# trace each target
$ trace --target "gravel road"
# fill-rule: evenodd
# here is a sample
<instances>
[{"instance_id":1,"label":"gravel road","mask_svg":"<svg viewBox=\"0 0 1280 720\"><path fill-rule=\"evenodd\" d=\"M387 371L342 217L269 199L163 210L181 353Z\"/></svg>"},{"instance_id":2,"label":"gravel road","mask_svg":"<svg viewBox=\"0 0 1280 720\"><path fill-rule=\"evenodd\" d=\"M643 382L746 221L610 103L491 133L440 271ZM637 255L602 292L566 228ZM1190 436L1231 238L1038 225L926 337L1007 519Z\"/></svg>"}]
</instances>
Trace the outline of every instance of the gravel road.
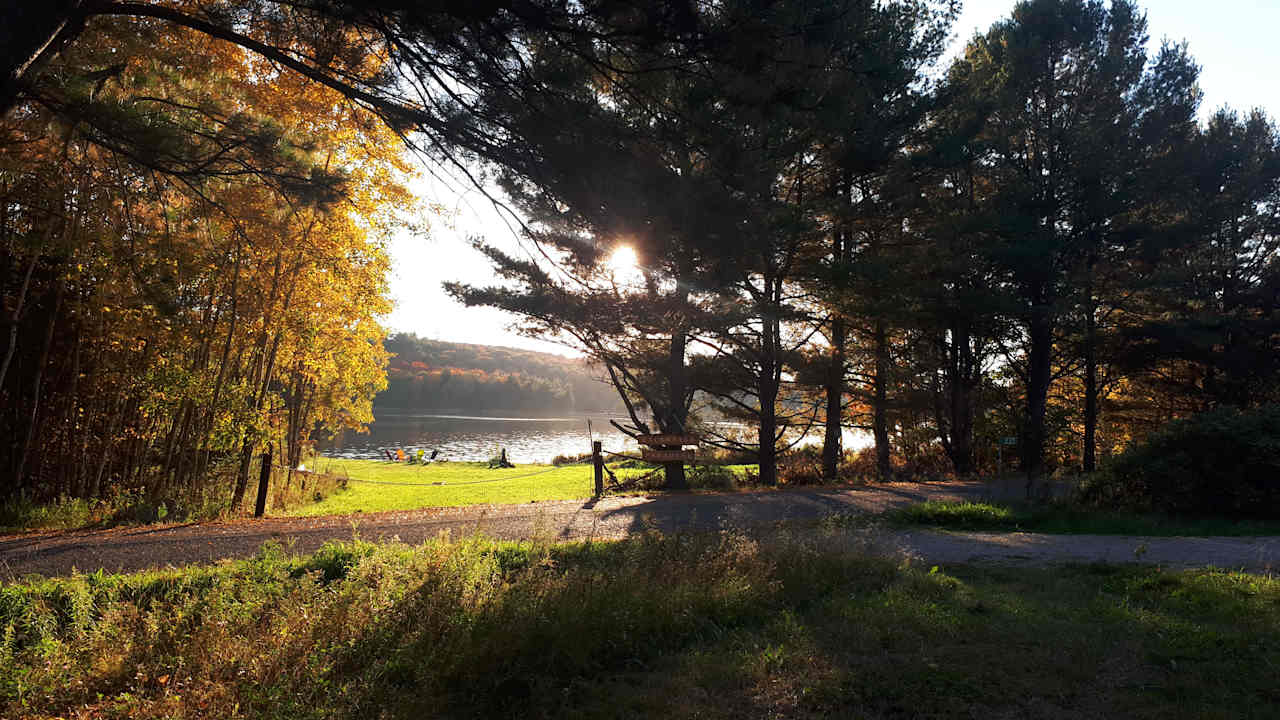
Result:
<instances>
[{"instance_id":1,"label":"gravel road","mask_svg":"<svg viewBox=\"0 0 1280 720\"><path fill-rule=\"evenodd\" d=\"M543 538L557 540L622 537L649 529L667 531L769 528L788 521L811 521L835 514L873 513L926 500L972 500L992 497L992 488L981 483L895 484L853 488L792 489L775 491L606 498L599 501L558 501L308 518L279 518L0 536L0 579L9 580L32 574L52 576L97 570L128 571L250 556L267 540L288 543L296 553L309 552L334 539L399 540L413 544L446 533L457 536L480 532L504 539ZM1215 567L1267 572L1280 566L1280 538L1153 538L1105 536L1062 536L1021 533L968 533L872 528L855 531L857 545L871 552L935 563L994 562L1012 564L1043 564L1063 562L1142 562L1174 567Z\"/></svg>"}]
</instances>

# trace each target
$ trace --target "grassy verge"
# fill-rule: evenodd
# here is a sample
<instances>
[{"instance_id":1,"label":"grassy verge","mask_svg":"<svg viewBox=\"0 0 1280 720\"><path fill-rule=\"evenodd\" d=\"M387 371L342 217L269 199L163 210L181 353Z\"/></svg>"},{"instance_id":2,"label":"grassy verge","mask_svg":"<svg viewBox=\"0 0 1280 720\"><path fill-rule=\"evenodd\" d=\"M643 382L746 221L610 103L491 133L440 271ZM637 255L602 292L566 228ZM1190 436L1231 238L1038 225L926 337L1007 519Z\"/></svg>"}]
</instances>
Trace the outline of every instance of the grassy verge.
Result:
<instances>
[{"instance_id":1,"label":"grassy verge","mask_svg":"<svg viewBox=\"0 0 1280 720\"><path fill-rule=\"evenodd\" d=\"M321 458L314 464L317 471L349 479L346 490L337 492L316 503L294 508L284 514L311 516L484 504L509 504L535 501L583 499L591 496L594 488L593 469L589 464L560 466L525 465L507 469L489 469L485 463L454 462L412 465L371 460L352 460ZM735 487L735 479L745 476L748 466L726 466L716 472L690 473L695 486L726 490ZM651 472L651 467L628 463L631 467L609 466L621 481Z\"/></svg>"},{"instance_id":2,"label":"grassy verge","mask_svg":"<svg viewBox=\"0 0 1280 720\"><path fill-rule=\"evenodd\" d=\"M232 484L229 479L224 483L211 483L207 487L187 490L179 495L157 500L148 499L139 491L123 492L110 497L96 500L62 497L50 501L38 503L22 498L12 499L0 504L0 534L36 530L71 530L94 526L107 526L214 519L225 515L229 504Z\"/></svg>"},{"instance_id":3,"label":"grassy verge","mask_svg":"<svg viewBox=\"0 0 1280 720\"><path fill-rule=\"evenodd\" d=\"M985 531L1010 531L1058 534L1137 535L1148 536L1245 536L1280 535L1280 523L1212 518L1180 518L1154 514L1141 514L1076 507L1070 505L1024 506L986 503L928 501L885 513L891 523L902 526L925 526L956 530Z\"/></svg>"},{"instance_id":4,"label":"grassy verge","mask_svg":"<svg viewBox=\"0 0 1280 720\"><path fill-rule=\"evenodd\" d=\"M1125 717L1148 718L1267 717L1280 701L1280 581L1253 575L1094 566L1039 570L910 567L839 551L844 538L824 535L757 540L724 534L693 537L646 536L626 542L564 545L498 543L481 538L406 546L331 545L311 557L293 558L271 545L249 561L123 576L85 576L0 587L0 716L6 717L711 717Z\"/></svg>"}]
</instances>

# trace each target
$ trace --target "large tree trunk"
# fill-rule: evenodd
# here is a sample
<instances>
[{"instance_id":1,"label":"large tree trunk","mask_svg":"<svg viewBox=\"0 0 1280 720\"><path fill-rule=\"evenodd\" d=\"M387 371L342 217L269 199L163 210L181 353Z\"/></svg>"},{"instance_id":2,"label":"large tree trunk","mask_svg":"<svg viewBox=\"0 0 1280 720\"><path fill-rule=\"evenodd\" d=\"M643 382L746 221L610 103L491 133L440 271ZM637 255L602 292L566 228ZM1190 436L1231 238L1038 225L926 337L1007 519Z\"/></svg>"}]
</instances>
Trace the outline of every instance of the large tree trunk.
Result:
<instances>
[{"instance_id":1,"label":"large tree trunk","mask_svg":"<svg viewBox=\"0 0 1280 720\"><path fill-rule=\"evenodd\" d=\"M823 449L823 478L836 480L843 453L843 403L846 387L845 379L846 361L847 328L844 316L838 309L832 309L830 318L831 328L830 340L831 348L825 391L826 401L825 431ZM847 223L841 223L832 233L831 251L836 271L833 280L840 277L848 270L852 241ZM842 173L833 185L833 193L839 202L850 205L852 182L847 171ZM835 280L836 287L843 284Z\"/></svg>"},{"instance_id":2,"label":"large tree trunk","mask_svg":"<svg viewBox=\"0 0 1280 720\"><path fill-rule=\"evenodd\" d=\"M661 417L657 418L662 433L684 433L686 429L687 411L685 400L688 390L688 373L685 358L688 340L685 330L682 328L673 333L669 347L668 390L667 407ZM663 463L665 488L676 490L687 489L688 485L683 462ZM679 450L679 447L665 448Z\"/></svg>"},{"instance_id":3,"label":"large tree trunk","mask_svg":"<svg viewBox=\"0 0 1280 720\"><path fill-rule=\"evenodd\" d=\"M952 465L957 476L963 477L973 473L974 396L976 388L977 362L973 349L972 338L966 323L958 322L953 329L953 361L951 369L951 388L950 421L951 429L950 446Z\"/></svg>"},{"instance_id":4,"label":"large tree trunk","mask_svg":"<svg viewBox=\"0 0 1280 720\"><path fill-rule=\"evenodd\" d=\"M764 357L761 364L761 372L757 388L760 410L758 432L758 449L759 481L766 486L776 485L778 478L776 436L777 438L777 423L776 406L779 384L775 377L776 356L771 356L770 342L766 340ZM769 329L770 321L766 321L765 335L767 339L773 334Z\"/></svg>"},{"instance_id":5,"label":"large tree trunk","mask_svg":"<svg viewBox=\"0 0 1280 720\"><path fill-rule=\"evenodd\" d=\"M1048 393L1051 376L1052 328L1046 309L1042 306L1035 309L1029 325L1029 339L1027 391L1021 458L1021 470L1027 475L1026 494L1030 499L1034 486L1044 471L1045 433L1045 419Z\"/></svg>"},{"instance_id":6,"label":"large tree trunk","mask_svg":"<svg viewBox=\"0 0 1280 720\"><path fill-rule=\"evenodd\" d=\"M875 444L877 477L881 481L889 481L892 476L887 411L887 392L889 365L889 358L887 332L883 322L877 321L874 330L874 347L873 410L873 432Z\"/></svg>"},{"instance_id":7,"label":"large tree trunk","mask_svg":"<svg viewBox=\"0 0 1280 720\"><path fill-rule=\"evenodd\" d=\"M831 321L831 353L825 390L826 394L826 407L825 430L823 449L823 478L836 480L843 451L842 442L842 410L845 391L845 356L846 328L843 319L836 314Z\"/></svg>"},{"instance_id":8,"label":"large tree trunk","mask_svg":"<svg viewBox=\"0 0 1280 720\"><path fill-rule=\"evenodd\" d=\"M762 341L758 385L759 416L758 445L759 480L764 486L777 485L778 476L777 459L777 402L781 380L781 321L780 314L782 281L766 271L764 278L764 287L766 300L762 321Z\"/></svg>"},{"instance_id":9,"label":"large tree trunk","mask_svg":"<svg viewBox=\"0 0 1280 720\"><path fill-rule=\"evenodd\" d=\"M243 440L237 471L234 489L230 507L233 514L238 512L242 504L247 488L250 467L255 446L249 436Z\"/></svg>"},{"instance_id":10,"label":"large tree trunk","mask_svg":"<svg viewBox=\"0 0 1280 720\"><path fill-rule=\"evenodd\" d=\"M1088 309L1084 352L1085 356L1085 379L1084 437L1082 466L1083 472L1090 473L1096 469L1096 435L1099 416L1099 390L1097 374L1096 327L1095 310L1091 305Z\"/></svg>"},{"instance_id":11,"label":"large tree trunk","mask_svg":"<svg viewBox=\"0 0 1280 720\"><path fill-rule=\"evenodd\" d=\"M760 419L758 434L759 450L758 449L759 480L762 485L769 486L776 485L778 480L777 449L775 441L777 430L777 421L776 414L772 412L762 411ZM766 401L762 398L761 402L762 408ZM762 391L764 385L768 383L762 383ZM776 399L776 388L774 394Z\"/></svg>"},{"instance_id":12,"label":"large tree trunk","mask_svg":"<svg viewBox=\"0 0 1280 720\"><path fill-rule=\"evenodd\" d=\"M974 468L973 455L973 394L968 384L962 383L955 388L953 396L952 413L951 459L954 471L958 477L965 477L973 473Z\"/></svg>"}]
</instances>

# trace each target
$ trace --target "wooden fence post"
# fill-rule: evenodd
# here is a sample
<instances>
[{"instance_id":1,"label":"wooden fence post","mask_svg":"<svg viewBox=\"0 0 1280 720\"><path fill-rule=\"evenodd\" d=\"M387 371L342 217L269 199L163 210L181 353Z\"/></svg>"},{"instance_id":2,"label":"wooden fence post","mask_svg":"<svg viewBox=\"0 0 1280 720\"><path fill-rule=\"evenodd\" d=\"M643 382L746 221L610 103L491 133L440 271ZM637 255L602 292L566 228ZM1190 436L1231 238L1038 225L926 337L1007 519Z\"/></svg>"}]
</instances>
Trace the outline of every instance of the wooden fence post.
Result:
<instances>
[{"instance_id":1,"label":"wooden fence post","mask_svg":"<svg viewBox=\"0 0 1280 720\"><path fill-rule=\"evenodd\" d=\"M604 464L602 456L602 441L597 440L592 442L592 452L594 471L594 496L598 498L602 497L604 490L604 481L603 476Z\"/></svg>"},{"instance_id":2,"label":"wooden fence post","mask_svg":"<svg viewBox=\"0 0 1280 720\"><path fill-rule=\"evenodd\" d=\"M272 455L269 445L267 452L262 455L259 484L255 509L255 517L260 518L265 514L267 495L271 472Z\"/></svg>"}]
</instances>

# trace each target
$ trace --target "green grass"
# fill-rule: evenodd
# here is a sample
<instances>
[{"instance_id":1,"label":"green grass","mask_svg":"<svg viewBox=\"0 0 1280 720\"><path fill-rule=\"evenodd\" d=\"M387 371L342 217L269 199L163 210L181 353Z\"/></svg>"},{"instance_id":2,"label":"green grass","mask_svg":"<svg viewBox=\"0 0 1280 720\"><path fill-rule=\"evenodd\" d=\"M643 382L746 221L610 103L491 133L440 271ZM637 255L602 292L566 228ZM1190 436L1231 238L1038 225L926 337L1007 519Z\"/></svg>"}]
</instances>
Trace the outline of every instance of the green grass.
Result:
<instances>
[{"instance_id":1,"label":"green grass","mask_svg":"<svg viewBox=\"0 0 1280 720\"><path fill-rule=\"evenodd\" d=\"M0 533L19 532L35 530L70 530L93 526L105 526L212 519L224 514L230 499L231 484L227 483L211 483L203 488L187 489L165 499L153 500L146 498L141 491L124 491L99 500L63 497L39 503L23 498L12 498L0 504Z\"/></svg>"},{"instance_id":2,"label":"green grass","mask_svg":"<svg viewBox=\"0 0 1280 720\"><path fill-rule=\"evenodd\" d=\"M957 530L986 531L1011 531L1059 534L1136 535L1151 536L1243 536L1280 535L1280 522L1250 521L1219 518L1180 518L1154 514L1143 514L1078 507L1069 505L1025 506L986 503L928 501L887 512L886 517L891 523L906 526L926 526Z\"/></svg>"},{"instance_id":3,"label":"green grass","mask_svg":"<svg viewBox=\"0 0 1280 720\"><path fill-rule=\"evenodd\" d=\"M591 497L594 488L593 469L589 464L563 466L523 465L508 469L489 469L485 463L454 462L413 465L380 461L319 458L315 464L317 471L351 479L347 489L330 495L319 502L295 508L284 514L299 516L332 515L485 504L515 504L535 501L584 499ZM705 485L717 489L733 489L733 478L741 478L755 466L725 466L713 472L705 472ZM651 472L652 467L631 463L634 467L609 466L621 481Z\"/></svg>"},{"instance_id":4,"label":"green grass","mask_svg":"<svg viewBox=\"0 0 1280 720\"><path fill-rule=\"evenodd\" d=\"M348 489L331 494L320 502L293 509L287 514L312 516L493 503L522 503L541 500L581 499L591 497L593 489L593 470L588 464L559 467L527 465L506 469L488 469L484 463L434 463L423 466L371 460L320 459L316 464L316 470L350 478Z\"/></svg>"},{"instance_id":5,"label":"green grass","mask_svg":"<svg viewBox=\"0 0 1280 720\"><path fill-rule=\"evenodd\" d=\"M70 529L82 527L101 521L104 516L110 516L105 512L98 512L94 503L83 499L62 497L46 503L36 503L20 498L12 499L0 504L0 533L22 531L36 529Z\"/></svg>"},{"instance_id":6,"label":"green grass","mask_svg":"<svg viewBox=\"0 0 1280 720\"><path fill-rule=\"evenodd\" d=\"M289 557L280 546L266 546L253 560L128 575L94 575L0 586L0 717L562 717L1183 718L1271 718L1280 700L1280 579L1218 571L1170 572L1148 567L1080 566L1038 570L968 567L917 567L857 556L837 528L831 534L648 536L616 543L504 543L478 538L418 546L331 545L311 557Z\"/></svg>"}]
</instances>

